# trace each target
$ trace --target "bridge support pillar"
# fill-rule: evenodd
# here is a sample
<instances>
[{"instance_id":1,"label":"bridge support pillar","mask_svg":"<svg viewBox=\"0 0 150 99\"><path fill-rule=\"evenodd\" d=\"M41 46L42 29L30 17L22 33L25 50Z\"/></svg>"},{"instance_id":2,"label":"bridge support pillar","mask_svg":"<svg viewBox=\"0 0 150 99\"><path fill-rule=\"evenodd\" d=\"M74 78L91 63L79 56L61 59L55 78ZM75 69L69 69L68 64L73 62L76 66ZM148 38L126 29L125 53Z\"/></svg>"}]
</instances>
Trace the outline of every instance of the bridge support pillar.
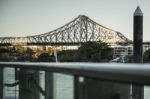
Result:
<instances>
[{"instance_id":1,"label":"bridge support pillar","mask_svg":"<svg viewBox=\"0 0 150 99\"><path fill-rule=\"evenodd\" d=\"M19 75L19 99L39 99L39 90L38 90L36 85L39 83L39 75L38 71L31 70L21 69L20 68Z\"/></svg>"},{"instance_id":2,"label":"bridge support pillar","mask_svg":"<svg viewBox=\"0 0 150 99\"><path fill-rule=\"evenodd\" d=\"M133 35L134 39L133 37L134 41L133 49L134 55L133 55L134 57L134 63L143 63L143 14L139 6L138 6L134 14L134 23L133 21L134 25L134 37ZM132 88L133 98L136 99L144 99L144 86L142 85L133 85Z\"/></svg>"},{"instance_id":3,"label":"bridge support pillar","mask_svg":"<svg viewBox=\"0 0 150 99\"><path fill-rule=\"evenodd\" d=\"M53 73L47 72L45 72L45 99L53 99Z\"/></svg>"},{"instance_id":4,"label":"bridge support pillar","mask_svg":"<svg viewBox=\"0 0 150 99\"><path fill-rule=\"evenodd\" d=\"M0 68L0 99L3 99L3 68Z\"/></svg>"}]
</instances>

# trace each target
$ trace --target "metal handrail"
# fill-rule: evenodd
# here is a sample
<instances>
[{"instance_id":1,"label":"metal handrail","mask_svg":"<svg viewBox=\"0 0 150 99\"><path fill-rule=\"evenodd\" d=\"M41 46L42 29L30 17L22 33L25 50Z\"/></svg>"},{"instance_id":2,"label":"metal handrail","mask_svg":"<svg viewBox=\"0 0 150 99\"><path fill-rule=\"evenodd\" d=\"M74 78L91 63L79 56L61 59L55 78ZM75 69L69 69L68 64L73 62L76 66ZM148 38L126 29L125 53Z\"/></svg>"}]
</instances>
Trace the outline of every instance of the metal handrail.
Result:
<instances>
[{"instance_id":1,"label":"metal handrail","mask_svg":"<svg viewBox=\"0 0 150 99\"><path fill-rule=\"evenodd\" d=\"M104 63L46 63L38 62L34 63L28 62L0 62L0 68L7 67L15 68L19 68L30 69L47 71L52 72L62 73L74 75L78 76L82 76L99 79L101 80L105 80L116 81L125 83L142 84L150 85L150 64L128 64Z\"/></svg>"}]
</instances>

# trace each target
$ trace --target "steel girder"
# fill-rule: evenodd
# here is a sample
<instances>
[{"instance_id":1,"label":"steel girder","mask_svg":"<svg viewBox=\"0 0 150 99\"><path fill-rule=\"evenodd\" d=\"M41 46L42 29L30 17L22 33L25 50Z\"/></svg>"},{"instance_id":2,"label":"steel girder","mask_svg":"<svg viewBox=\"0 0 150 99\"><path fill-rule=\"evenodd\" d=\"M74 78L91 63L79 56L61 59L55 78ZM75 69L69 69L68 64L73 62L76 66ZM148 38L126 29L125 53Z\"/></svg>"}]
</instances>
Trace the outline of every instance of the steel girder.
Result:
<instances>
[{"instance_id":1,"label":"steel girder","mask_svg":"<svg viewBox=\"0 0 150 99\"><path fill-rule=\"evenodd\" d=\"M57 29L50 32L45 33L40 35L31 36L23 37L1 37L0 40L0 45L37 45L71 45L83 43L89 41L102 41L110 44L114 44L117 42L127 42L130 40L124 36L124 35L119 32L113 30L103 26L97 23L86 16L82 15L79 15L79 16L70 22L63 26Z\"/></svg>"}]
</instances>

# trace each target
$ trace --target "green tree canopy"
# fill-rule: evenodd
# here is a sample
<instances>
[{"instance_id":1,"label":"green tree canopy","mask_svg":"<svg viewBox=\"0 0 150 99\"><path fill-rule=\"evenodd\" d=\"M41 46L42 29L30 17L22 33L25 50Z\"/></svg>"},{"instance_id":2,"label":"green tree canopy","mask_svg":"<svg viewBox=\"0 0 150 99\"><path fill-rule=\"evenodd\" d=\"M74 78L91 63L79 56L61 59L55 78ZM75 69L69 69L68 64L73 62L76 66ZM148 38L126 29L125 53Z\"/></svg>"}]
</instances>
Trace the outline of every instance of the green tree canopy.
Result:
<instances>
[{"instance_id":1,"label":"green tree canopy","mask_svg":"<svg viewBox=\"0 0 150 99\"><path fill-rule=\"evenodd\" d=\"M11 50L4 48L0 48L0 61L10 61L11 59L10 55L11 51Z\"/></svg>"},{"instance_id":2,"label":"green tree canopy","mask_svg":"<svg viewBox=\"0 0 150 99\"><path fill-rule=\"evenodd\" d=\"M51 56L47 53L41 53L38 58L38 61L41 62L55 62L55 58L54 55L51 55Z\"/></svg>"},{"instance_id":3,"label":"green tree canopy","mask_svg":"<svg viewBox=\"0 0 150 99\"><path fill-rule=\"evenodd\" d=\"M146 63L150 63L150 49L144 52L144 57L143 62Z\"/></svg>"},{"instance_id":4,"label":"green tree canopy","mask_svg":"<svg viewBox=\"0 0 150 99\"><path fill-rule=\"evenodd\" d=\"M58 54L58 60L62 62L74 62L76 60L74 58L76 57L74 57L77 51L78 50L61 50L63 51L58 51L57 56Z\"/></svg>"},{"instance_id":5,"label":"green tree canopy","mask_svg":"<svg viewBox=\"0 0 150 99\"><path fill-rule=\"evenodd\" d=\"M47 53L41 53L38 58L38 61L43 62L49 62L50 60L50 55Z\"/></svg>"},{"instance_id":6,"label":"green tree canopy","mask_svg":"<svg viewBox=\"0 0 150 99\"><path fill-rule=\"evenodd\" d=\"M76 61L83 62L107 62L111 60L113 55L113 49L109 47L106 43L100 41L98 42L88 42L81 45L78 50L76 54Z\"/></svg>"}]
</instances>

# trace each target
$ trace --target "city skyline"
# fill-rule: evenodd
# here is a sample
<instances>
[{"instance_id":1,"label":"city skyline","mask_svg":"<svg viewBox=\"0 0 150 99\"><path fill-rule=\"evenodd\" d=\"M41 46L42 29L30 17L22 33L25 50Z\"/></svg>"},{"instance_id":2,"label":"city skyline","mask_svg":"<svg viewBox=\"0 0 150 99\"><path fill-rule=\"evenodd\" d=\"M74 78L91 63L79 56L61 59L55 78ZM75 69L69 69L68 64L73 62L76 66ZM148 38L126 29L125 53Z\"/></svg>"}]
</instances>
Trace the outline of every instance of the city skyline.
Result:
<instances>
[{"instance_id":1,"label":"city skyline","mask_svg":"<svg viewBox=\"0 0 150 99\"><path fill-rule=\"evenodd\" d=\"M133 34L133 16L135 9L139 4L144 14L144 23L143 34L144 40L150 40L149 38L150 34L150 27L149 29L150 23L150 12L149 14L150 6L149 8L150 1L148 0L125 0L127 1L120 0L116 0L112 1L108 0L76 0L77 1L69 0L60 0L62 1L54 0L25 0L27 1L21 0L0 0L0 10L1 14L0 21L0 37L9 36L20 36L37 35L45 33L53 30L58 28L72 20L79 15L85 15L102 25L109 28L120 32L128 38L132 40Z\"/></svg>"}]
</instances>

